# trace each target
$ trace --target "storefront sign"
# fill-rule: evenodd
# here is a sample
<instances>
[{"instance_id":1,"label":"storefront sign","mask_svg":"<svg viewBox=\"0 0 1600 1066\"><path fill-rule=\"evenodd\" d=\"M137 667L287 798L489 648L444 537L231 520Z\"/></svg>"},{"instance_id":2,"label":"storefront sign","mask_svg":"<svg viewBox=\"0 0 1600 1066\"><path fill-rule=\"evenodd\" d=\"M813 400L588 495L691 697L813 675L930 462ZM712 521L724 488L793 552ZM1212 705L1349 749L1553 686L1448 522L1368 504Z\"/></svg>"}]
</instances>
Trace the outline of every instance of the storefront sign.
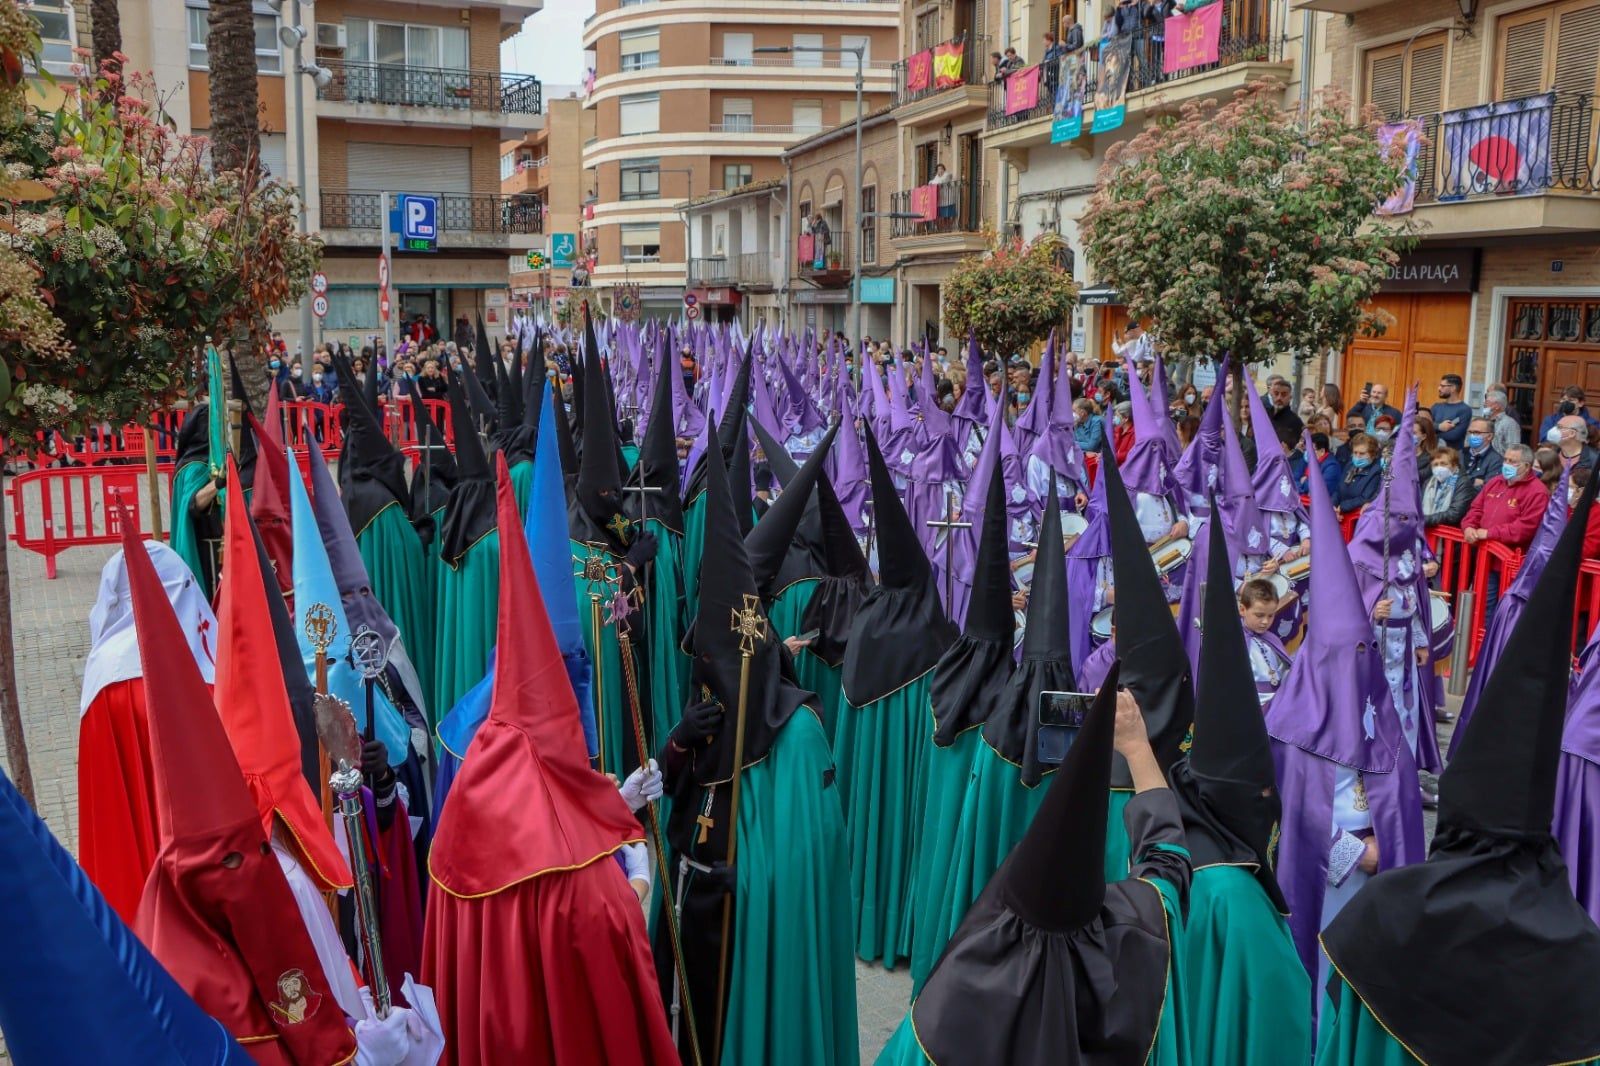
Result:
<instances>
[{"instance_id":1,"label":"storefront sign","mask_svg":"<svg viewBox=\"0 0 1600 1066\"><path fill-rule=\"evenodd\" d=\"M1479 249L1472 248L1456 249L1421 249L1402 255L1398 263L1391 268L1381 287L1381 291L1391 293L1416 292L1472 292L1477 290L1478 284Z\"/></svg>"},{"instance_id":2,"label":"storefront sign","mask_svg":"<svg viewBox=\"0 0 1600 1066\"><path fill-rule=\"evenodd\" d=\"M1116 289L1109 286L1097 286L1080 289L1078 296L1078 305L1083 306L1106 306L1115 305L1121 302L1120 296Z\"/></svg>"},{"instance_id":3,"label":"storefront sign","mask_svg":"<svg viewBox=\"0 0 1600 1066\"><path fill-rule=\"evenodd\" d=\"M860 288L859 297L862 304L894 304L895 279L891 276L862 277L859 282Z\"/></svg>"},{"instance_id":4,"label":"storefront sign","mask_svg":"<svg viewBox=\"0 0 1600 1066\"><path fill-rule=\"evenodd\" d=\"M802 290L795 293L795 302L802 305L815 304L849 304L849 292L846 288L835 290Z\"/></svg>"}]
</instances>

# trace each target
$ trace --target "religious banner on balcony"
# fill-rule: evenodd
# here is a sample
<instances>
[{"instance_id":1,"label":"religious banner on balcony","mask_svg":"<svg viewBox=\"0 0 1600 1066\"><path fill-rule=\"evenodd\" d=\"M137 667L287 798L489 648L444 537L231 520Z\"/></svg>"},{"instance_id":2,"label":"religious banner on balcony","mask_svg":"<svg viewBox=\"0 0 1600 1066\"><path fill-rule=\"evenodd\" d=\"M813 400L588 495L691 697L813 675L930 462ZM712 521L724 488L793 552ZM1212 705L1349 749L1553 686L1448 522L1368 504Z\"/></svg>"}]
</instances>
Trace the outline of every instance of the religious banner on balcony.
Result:
<instances>
[{"instance_id":1,"label":"religious banner on balcony","mask_svg":"<svg viewBox=\"0 0 1600 1066\"><path fill-rule=\"evenodd\" d=\"M1038 103L1041 66L1035 65L1009 75L1005 80L1005 115L1010 116L1020 114L1033 109Z\"/></svg>"},{"instance_id":2,"label":"religious banner on balcony","mask_svg":"<svg viewBox=\"0 0 1600 1066\"><path fill-rule=\"evenodd\" d=\"M1165 48L1163 62L1163 73L1170 74L1218 62L1223 2L1211 2L1190 13L1175 13L1164 21Z\"/></svg>"},{"instance_id":3,"label":"religious banner on balcony","mask_svg":"<svg viewBox=\"0 0 1600 1066\"><path fill-rule=\"evenodd\" d=\"M934 221L938 216L938 198L939 186L931 183L913 188L911 192L911 211L923 221Z\"/></svg>"},{"instance_id":4,"label":"religious banner on balcony","mask_svg":"<svg viewBox=\"0 0 1600 1066\"><path fill-rule=\"evenodd\" d=\"M798 260L803 265L808 265L812 263L814 256L815 239L811 233L802 233L798 239Z\"/></svg>"},{"instance_id":5,"label":"religious banner on balcony","mask_svg":"<svg viewBox=\"0 0 1600 1066\"><path fill-rule=\"evenodd\" d=\"M1134 34L1122 34L1100 44L1100 76L1094 99L1095 111L1091 125L1091 133L1101 133L1120 128L1125 120L1125 96L1129 77Z\"/></svg>"},{"instance_id":6,"label":"religious banner on balcony","mask_svg":"<svg viewBox=\"0 0 1600 1066\"><path fill-rule=\"evenodd\" d=\"M944 89L956 86L962 83L965 41L945 42L935 48L933 54L933 66L936 88Z\"/></svg>"},{"instance_id":7,"label":"religious banner on balcony","mask_svg":"<svg viewBox=\"0 0 1600 1066\"><path fill-rule=\"evenodd\" d=\"M1500 101L1444 113L1441 120L1445 172L1440 181L1439 200L1455 200L1478 194L1517 194L1543 191L1550 186L1550 132L1555 93L1509 101Z\"/></svg>"},{"instance_id":8,"label":"religious banner on balcony","mask_svg":"<svg viewBox=\"0 0 1600 1066\"><path fill-rule=\"evenodd\" d=\"M933 86L934 70L934 54L932 50L924 50L908 57L906 61L906 87L909 92L925 91Z\"/></svg>"},{"instance_id":9,"label":"religious banner on balcony","mask_svg":"<svg viewBox=\"0 0 1600 1066\"><path fill-rule=\"evenodd\" d=\"M1391 152L1396 153L1397 161L1402 162L1404 169L1401 183L1389 197L1378 206L1376 214L1390 216L1410 213L1414 206L1417 180L1417 162L1422 133L1420 120L1411 119L1400 122L1384 124L1376 131L1380 150L1387 158Z\"/></svg>"},{"instance_id":10,"label":"religious banner on balcony","mask_svg":"<svg viewBox=\"0 0 1600 1066\"><path fill-rule=\"evenodd\" d=\"M1052 111L1051 144L1061 144L1075 139L1082 134L1084 104L1087 94L1087 67L1081 50L1061 57L1056 92Z\"/></svg>"}]
</instances>

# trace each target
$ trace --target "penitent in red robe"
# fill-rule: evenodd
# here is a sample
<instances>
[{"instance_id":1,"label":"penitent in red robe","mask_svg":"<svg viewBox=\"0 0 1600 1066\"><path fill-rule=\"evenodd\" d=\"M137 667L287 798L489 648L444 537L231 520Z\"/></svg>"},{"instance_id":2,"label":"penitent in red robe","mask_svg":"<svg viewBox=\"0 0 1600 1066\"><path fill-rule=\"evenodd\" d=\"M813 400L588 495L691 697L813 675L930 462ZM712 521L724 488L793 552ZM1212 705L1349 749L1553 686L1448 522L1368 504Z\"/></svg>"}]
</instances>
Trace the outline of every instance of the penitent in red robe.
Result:
<instances>
[{"instance_id":1,"label":"penitent in red robe","mask_svg":"<svg viewBox=\"0 0 1600 1066\"><path fill-rule=\"evenodd\" d=\"M131 927L158 846L153 777L143 679L138 677L107 684L94 698L80 721L78 777L79 813L79 862L112 908Z\"/></svg>"}]
</instances>

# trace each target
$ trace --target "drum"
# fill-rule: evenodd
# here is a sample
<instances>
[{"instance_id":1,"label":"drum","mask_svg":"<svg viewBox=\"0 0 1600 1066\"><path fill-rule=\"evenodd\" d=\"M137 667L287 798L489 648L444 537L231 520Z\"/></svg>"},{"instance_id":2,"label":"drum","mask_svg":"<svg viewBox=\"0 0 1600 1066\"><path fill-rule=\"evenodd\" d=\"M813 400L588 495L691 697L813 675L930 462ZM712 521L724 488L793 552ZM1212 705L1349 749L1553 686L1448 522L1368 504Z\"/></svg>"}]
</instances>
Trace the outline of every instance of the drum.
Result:
<instances>
[{"instance_id":1,"label":"drum","mask_svg":"<svg viewBox=\"0 0 1600 1066\"><path fill-rule=\"evenodd\" d=\"M1079 514L1064 514L1060 516L1063 536L1068 543L1080 536L1086 531L1088 523L1086 518Z\"/></svg>"},{"instance_id":2,"label":"drum","mask_svg":"<svg viewBox=\"0 0 1600 1066\"><path fill-rule=\"evenodd\" d=\"M1273 588L1280 602L1288 597L1292 591L1291 580L1280 571L1269 574L1259 574L1250 575L1252 579L1266 580Z\"/></svg>"},{"instance_id":3,"label":"drum","mask_svg":"<svg viewBox=\"0 0 1600 1066\"><path fill-rule=\"evenodd\" d=\"M1284 575L1294 584L1299 584L1308 578L1311 566L1310 556L1305 556L1281 566L1278 572Z\"/></svg>"},{"instance_id":4,"label":"drum","mask_svg":"<svg viewBox=\"0 0 1600 1066\"><path fill-rule=\"evenodd\" d=\"M1452 653L1456 629L1452 615L1449 595L1434 591L1430 596L1430 648L1435 662L1447 660Z\"/></svg>"},{"instance_id":5,"label":"drum","mask_svg":"<svg viewBox=\"0 0 1600 1066\"><path fill-rule=\"evenodd\" d=\"M1113 607L1108 605L1093 616L1091 623L1091 638L1096 643L1103 643L1112 637L1112 625Z\"/></svg>"},{"instance_id":6,"label":"drum","mask_svg":"<svg viewBox=\"0 0 1600 1066\"><path fill-rule=\"evenodd\" d=\"M1150 547L1150 552L1160 575L1165 576L1184 564L1192 553L1193 545L1192 539L1185 537L1160 540Z\"/></svg>"}]
</instances>

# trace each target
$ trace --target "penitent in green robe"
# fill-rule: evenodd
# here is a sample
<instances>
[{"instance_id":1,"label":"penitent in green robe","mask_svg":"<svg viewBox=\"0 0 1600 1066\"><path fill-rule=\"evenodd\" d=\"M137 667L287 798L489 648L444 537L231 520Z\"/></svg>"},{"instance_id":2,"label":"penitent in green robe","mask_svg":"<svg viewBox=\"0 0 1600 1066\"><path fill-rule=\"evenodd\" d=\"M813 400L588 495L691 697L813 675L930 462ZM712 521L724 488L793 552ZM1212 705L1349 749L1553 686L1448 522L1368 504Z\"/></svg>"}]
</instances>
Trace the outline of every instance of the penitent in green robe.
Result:
<instances>
[{"instance_id":1,"label":"penitent in green robe","mask_svg":"<svg viewBox=\"0 0 1600 1066\"><path fill-rule=\"evenodd\" d=\"M766 759L744 770L741 781L733 957L729 977L730 999L724 1033L723 1066L854 1066L859 1060L856 981L849 926L850 900L844 871L849 860L843 816L836 789L828 784L832 760L819 718L804 705L783 725Z\"/></svg>"},{"instance_id":2,"label":"penitent in green robe","mask_svg":"<svg viewBox=\"0 0 1600 1066\"><path fill-rule=\"evenodd\" d=\"M682 614L684 631L692 624L698 612L699 602L699 574L704 550L706 497L703 490L684 506L684 526L682 564L683 605Z\"/></svg>"},{"instance_id":3,"label":"penitent in green robe","mask_svg":"<svg viewBox=\"0 0 1600 1066\"><path fill-rule=\"evenodd\" d=\"M574 584L583 639L594 672L592 694L599 745L599 769L622 780L639 764L637 740L633 726L633 708L625 686L622 653L615 624L610 622L611 602L619 586L609 580L589 584L580 574L587 560L598 555L608 564L608 575L616 574L623 561L605 548L576 541L568 541L574 561ZM642 702L648 696L634 660L635 678L639 685L640 713L646 714Z\"/></svg>"},{"instance_id":4,"label":"penitent in green robe","mask_svg":"<svg viewBox=\"0 0 1600 1066\"><path fill-rule=\"evenodd\" d=\"M1188 916L1179 950L1182 960L1189 1045L1195 1063L1227 1063L1231 1066L1272 1066L1307 1063L1311 1051L1310 980L1296 950L1287 922L1276 910L1249 866L1213 865L1195 869L1190 891Z\"/></svg>"},{"instance_id":5,"label":"penitent in green robe","mask_svg":"<svg viewBox=\"0 0 1600 1066\"><path fill-rule=\"evenodd\" d=\"M215 591L207 579L209 568L202 563L204 553L210 550L202 541L190 516L190 507L195 496L210 480L206 461L190 461L176 471L171 488L171 529L170 546L184 561L197 579L208 601L214 598ZM218 502L220 507L222 494L219 493Z\"/></svg>"},{"instance_id":6,"label":"penitent in green robe","mask_svg":"<svg viewBox=\"0 0 1600 1066\"><path fill-rule=\"evenodd\" d=\"M650 567L649 587L645 604L646 620L645 638L648 663L648 708L646 728L652 731L649 738L652 750L659 748L679 720L689 698L692 661L682 650L681 644L684 634L680 611L682 592L682 538L658 520L649 518L644 527L657 537L658 549ZM587 623L587 599L585 595L579 619Z\"/></svg>"},{"instance_id":7,"label":"penitent in green robe","mask_svg":"<svg viewBox=\"0 0 1600 1066\"><path fill-rule=\"evenodd\" d=\"M892 693L858 708L841 691L834 747L850 840L851 882L858 957L869 962L880 960L889 971L911 954L914 837L923 821L928 753L933 747L929 733L932 668Z\"/></svg>"},{"instance_id":8,"label":"penitent in green robe","mask_svg":"<svg viewBox=\"0 0 1600 1066\"><path fill-rule=\"evenodd\" d=\"M532 486L534 466L531 460L523 460L511 466L509 472L518 514L525 518Z\"/></svg>"},{"instance_id":9,"label":"penitent in green robe","mask_svg":"<svg viewBox=\"0 0 1600 1066\"><path fill-rule=\"evenodd\" d=\"M356 533L357 546L368 574L373 594L398 628L405 649L415 668L426 699L434 690L434 575L430 569L428 553L400 504L391 503L380 510L364 528ZM449 709L429 710L432 725Z\"/></svg>"},{"instance_id":10,"label":"penitent in green robe","mask_svg":"<svg viewBox=\"0 0 1600 1066\"><path fill-rule=\"evenodd\" d=\"M431 729L436 732L438 723L470 688L478 683L485 674L489 655L496 643L499 588L499 556L498 531L492 528L463 554L456 567L441 559L438 565L434 639L435 701L429 709Z\"/></svg>"},{"instance_id":11,"label":"penitent in green robe","mask_svg":"<svg viewBox=\"0 0 1600 1066\"><path fill-rule=\"evenodd\" d=\"M977 725L961 731L948 746L932 745L927 756L927 783L921 827L915 842L912 897L912 945L910 964L913 999L919 993L954 929L944 929L935 919L943 902L957 830L977 748L982 745Z\"/></svg>"}]
</instances>

